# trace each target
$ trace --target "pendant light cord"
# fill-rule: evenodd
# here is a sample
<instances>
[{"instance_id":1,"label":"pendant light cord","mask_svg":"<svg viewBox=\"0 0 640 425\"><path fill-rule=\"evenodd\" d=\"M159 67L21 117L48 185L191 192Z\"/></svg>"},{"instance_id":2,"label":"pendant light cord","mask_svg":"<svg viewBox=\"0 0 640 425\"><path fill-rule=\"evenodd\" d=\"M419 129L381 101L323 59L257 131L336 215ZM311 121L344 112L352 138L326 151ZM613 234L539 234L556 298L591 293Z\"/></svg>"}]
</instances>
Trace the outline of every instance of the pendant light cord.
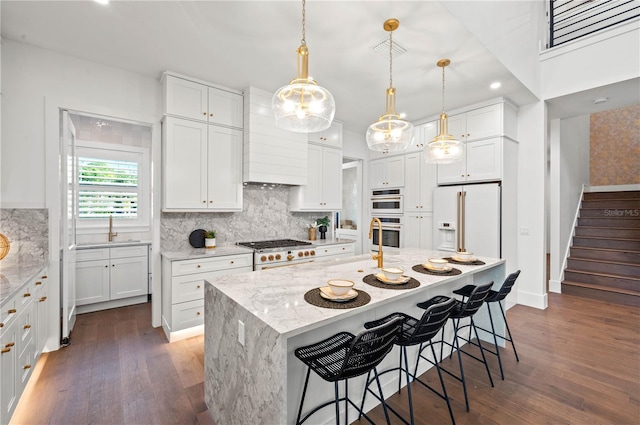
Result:
<instances>
[{"instance_id":1,"label":"pendant light cord","mask_svg":"<svg viewBox=\"0 0 640 425\"><path fill-rule=\"evenodd\" d=\"M306 1L302 0L302 34L301 45L306 45L306 18L305 5Z\"/></svg>"}]
</instances>

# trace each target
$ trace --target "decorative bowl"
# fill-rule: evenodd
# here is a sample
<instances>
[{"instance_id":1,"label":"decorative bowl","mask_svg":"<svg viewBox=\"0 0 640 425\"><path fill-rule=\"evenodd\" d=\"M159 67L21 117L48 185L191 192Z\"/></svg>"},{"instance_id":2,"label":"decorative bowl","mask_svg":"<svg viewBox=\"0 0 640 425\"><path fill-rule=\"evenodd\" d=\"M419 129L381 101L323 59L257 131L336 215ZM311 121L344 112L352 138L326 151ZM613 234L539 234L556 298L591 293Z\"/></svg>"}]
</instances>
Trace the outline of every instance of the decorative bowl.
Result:
<instances>
[{"instance_id":1,"label":"decorative bowl","mask_svg":"<svg viewBox=\"0 0 640 425\"><path fill-rule=\"evenodd\" d=\"M349 280L341 279L333 279L328 281L328 284L331 290L334 294L339 296L347 294L349 290L353 288L354 282Z\"/></svg>"},{"instance_id":2,"label":"decorative bowl","mask_svg":"<svg viewBox=\"0 0 640 425\"><path fill-rule=\"evenodd\" d=\"M440 258L430 258L428 261L431 266L435 269L439 270L444 268L448 263L448 261Z\"/></svg>"}]
</instances>

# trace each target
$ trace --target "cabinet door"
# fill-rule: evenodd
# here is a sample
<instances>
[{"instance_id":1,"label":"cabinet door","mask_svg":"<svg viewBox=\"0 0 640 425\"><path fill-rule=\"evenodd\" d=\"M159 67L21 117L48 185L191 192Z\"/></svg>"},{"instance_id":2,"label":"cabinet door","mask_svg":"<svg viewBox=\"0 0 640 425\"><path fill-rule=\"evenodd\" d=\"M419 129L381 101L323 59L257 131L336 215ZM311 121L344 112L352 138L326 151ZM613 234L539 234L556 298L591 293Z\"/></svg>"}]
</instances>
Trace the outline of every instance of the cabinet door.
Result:
<instances>
[{"instance_id":1,"label":"cabinet door","mask_svg":"<svg viewBox=\"0 0 640 425\"><path fill-rule=\"evenodd\" d=\"M342 123L333 121L329 128L320 132L315 132L309 133L308 141L312 143L322 144L321 145L334 147L338 148L342 148L343 143L342 140L342 134L343 128Z\"/></svg>"},{"instance_id":2,"label":"cabinet door","mask_svg":"<svg viewBox=\"0 0 640 425\"><path fill-rule=\"evenodd\" d=\"M459 183L466 181L466 144L462 142L463 151L463 155L460 161L448 164L437 164L437 180L438 184Z\"/></svg>"},{"instance_id":3,"label":"cabinet door","mask_svg":"<svg viewBox=\"0 0 640 425\"><path fill-rule=\"evenodd\" d=\"M239 128L243 128L243 99L242 95L210 87L208 89L208 115L209 123L217 124Z\"/></svg>"},{"instance_id":4,"label":"cabinet door","mask_svg":"<svg viewBox=\"0 0 640 425\"><path fill-rule=\"evenodd\" d=\"M452 135L454 138L463 142L466 140L467 133L466 128L466 113L462 113L448 117L448 134Z\"/></svg>"},{"instance_id":5,"label":"cabinet door","mask_svg":"<svg viewBox=\"0 0 640 425\"><path fill-rule=\"evenodd\" d=\"M0 381L0 403L1 401L0 423L4 424L8 424L17 403L18 385L18 349L17 342L18 336L16 320L12 324L2 330L2 338L0 338L0 371L2 378Z\"/></svg>"},{"instance_id":6,"label":"cabinet door","mask_svg":"<svg viewBox=\"0 0 640 425\"><path fill-rule=\"evenodd\" d=\"M323 148L322 153L322 187L323 209L328 210L338 210L342 209L342 151L339 149L327 148Z\"/></svg>"},{"instance_id":7,"label":"cabinet door","mask_svg":"<svg viewBox=\"0 0 640 425\"><path fill-rule=\"evenodd\" d=\"M323 208L322 186L323 170L323 147L309 144L308 149L308 163L307 184L303 189L303 195L304 199L303 204L303 208L313 210L315 209L319 211Z\"/></svg>"},{"instance_id":8,"label":"cabinet door","mask_svg":"<svg viewBox=\"0 0 640 425\"><path fill-rule=\"evenodd\" d=\"M387 187L402 187L405 183L404 179L405 175L405 159L404 155L395 157L387 158Z\"/></svg>"},{"instance_id":9,"label":"cabinet door","mask_svg":"<svg viewBox=\"0 0 640 425\"><path fill-rule=\"evenodd\" d=\"M423 148L427 147L430 142L438 135L438 121L432 121L421 125L420 137L419 142L420 140L419 147L422 152Z\"/></svg>"},{"instance_id":10,"label":"cabinet door","mask_svg":"<svg viewBox=\"0 0 640 425\"><path fill-rule=\"evenodd\" d=\"M419 212L421 205L421 172L423 157L421 152L406 154L405 163L405 179L404 202L404 208L405 212Z\"/></svg>"},{"instance_id":11,"label":"cabinet door","mask_svg":"<svg viewBox=\"0 0 640 425\"><path fill-rule=\"evenodd\" d=\"M133 257L131 258L119 258L111 260L110 291L110 300L138 296L148 294L148 272L147 257Z\"/></svg>"},{"instance_id":12,"label":"cabinet door","mask_svg":"<svg viewBox=\"0 0 640 425\"><path fill-rule=\"evenodd\" d=\"M165 87L165 103L166 113L196 120L207 121L207 109L208 87L198 83L171 76L166 76Z\"/></svg>"},{"instance_id":13,"label":"cabinet door","mask_svg":"<svg viewBox=\"0 0 640 425\"><path fill-rule=\"evenodd\" d=\"M437 165L421 161L420 178L420 194L419 192L420 199L420 212L433 211L433 191L436 186L437 188ZM405 188L407 183L405 182Z\"/></svg>"},{"instance_id":14,"label":"cabinet door","mask_svg":"<svg viewBox=\"0 0 640 425\"><path fill-rule=\"evenodd\" d=\"M413 213L404 215L403 230L403 239L402 243L404 248L420 248L420 213Z\"/></svg>"},{"instance_id":15,"label":"cabinet door","mask_svg":"<svg viewBox=\"0 0 640 425\"><path fill-rule=\"evenodd\" d=\"M207 124L194 122L175 118L167 117L163 127L164 145L163 156L164 170L164 208L199 209L207 207Z\"/></svg>"},{"instance_id":16,"label":"cabinet door","mask_svg":"<svg viewBox=\"0 0 640 425\"><path fill-rule=\"evenodd\" d=\"M216 126L209 126L208 165L206 169L208 180L208 208L228 210L242 210L242 193L243 189L242 174L242 154L243 136L242 131Z\"/></svg>"},{"instance_id":17,"label":"cabinet door","mask_svg":"<svg viewBox=\"0 0 640 425\"><path fill-rule=\"evenodd\" d=\"M498 104L482 108L481 108L467 112L466 123L467 137L467 141L476 140L485 138L498 136L502 134L501 130L502 126L501 111L502 105Z\"/></svg>"},{"instance_id":18,"label":"cabinet door","mask_svg":"<svg viewBox=\"0 0 640 425\"><path fill-rule=\"evenodd\" d=\"M489 181L501 179L502 173L502 143L500 137L467 143L466 154L467 172L466 181Z\"/></svg>"},{"instance_id":19,"label":"cabinet door","mask_svg":"<svg viewBox=\"0 0 640 425\"><path fill-rule=\"evenodd\" d=\"M433 249L433 213L427 212L420 214L420 249Z\"/></svg>"},{"instance_id":20,"label":"cabinet door","mask_svg":"<svg viewBox=\"0 0 640 425\"><path fill-rule=\"evenodd\" d=\"M386 162L387 158L383 158L371 161L370 162L369 170L370 178L370 187L373 189L381 188L385 188L387 180L387 171Z\"/></svg>"},{"instance_id":21,"label":"cabinet door","mask_svg":"<svg viewBox=\"0 0 640 425\"><path fill-rule=\"evenodd\" d=\"M106 301L109 301L109 260L96 260L92 261L76 262L76 304L77 306Z\"/></svg>"},{"instance_id":22,"label":"cabinet door","mask_svg":"<svg viewBox=\"0 0 640 425\"><path fill-rule=\"evenodd\" d=\"M48 337L48 325L49 321L48 316L48 308L49 304L48 295L48 285L45 283L38 293L37 298L34 302L36 302L36 320L35 343L34 360L37 360L44 348Z\"/></svg>"}]
</instances>

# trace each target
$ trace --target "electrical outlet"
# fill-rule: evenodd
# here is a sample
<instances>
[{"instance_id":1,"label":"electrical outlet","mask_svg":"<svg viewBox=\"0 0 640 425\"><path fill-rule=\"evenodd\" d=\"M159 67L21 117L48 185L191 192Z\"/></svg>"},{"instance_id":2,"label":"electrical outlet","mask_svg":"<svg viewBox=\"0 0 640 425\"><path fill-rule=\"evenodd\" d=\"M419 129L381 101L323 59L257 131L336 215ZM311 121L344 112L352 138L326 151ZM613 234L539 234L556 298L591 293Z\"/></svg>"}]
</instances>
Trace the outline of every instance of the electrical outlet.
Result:
<instances>
[{"instance_id":1,"label":"electrical outlet","mask_svg":"<svg viewBox=\"0 0 640 425\"><path fill-rule=\"evenodd\" d=\"M243 321L238 320L238 342L243 346L245 346L245 325Z\"/></svg>"}]
</instances>

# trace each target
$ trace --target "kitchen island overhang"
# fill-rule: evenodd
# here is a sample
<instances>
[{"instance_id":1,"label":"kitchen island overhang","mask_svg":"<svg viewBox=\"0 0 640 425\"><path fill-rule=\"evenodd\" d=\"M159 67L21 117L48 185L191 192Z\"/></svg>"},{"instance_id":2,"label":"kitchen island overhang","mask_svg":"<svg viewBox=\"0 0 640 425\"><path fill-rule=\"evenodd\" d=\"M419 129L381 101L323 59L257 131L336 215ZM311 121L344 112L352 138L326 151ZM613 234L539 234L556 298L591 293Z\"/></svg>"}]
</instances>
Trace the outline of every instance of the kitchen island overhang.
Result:
<instances>
[{"instance_id":1,"label":"kitchen island overhang","mask_svg":"<svg viewBox=\"0 0 640 425\"><path fill-rule=\"evenodd\" d=\"M377 288L361 281L367 275L378 272L375 262L367 255L333 261L220 277L208 283L205 290L205 401L214 420L220 424L252 423L285 424L294 423L307 368L292 353L298 347L313 343L341 331L356 333L362 330L364 322L380 318L397 311L420 317L422 311L415 305L436 295L452 295L452 291L465 285L494 281L494 288L500 287L505 276L505 260L480 257L485 266L455 265L462 273L456 276L438 276L419 273L412 270L412 265L425 263L429 257L447 257L450 253L412 249L400 249L386 259L401 264L406 274L422 283L418 288L403 290ZM330 309L312 306L303 299L308 290L322 286L331 278L354 280L357 290L365 290L371 297L369 304L353 309ZM333 398L333 387L312 374L305 412L315 403ZM361 396L364 376L350 380L350 396L356 399ZM397 386L397 374L387 374L383 383L389 396ZM382 370L397 365L396 347L378 368ZM314 421L331 420L334 410L327 408L314 415ZM484 307L475 318L480 325L488 316ZM374 398L369 396L365 411L375 406ZM409 360L415 361L416 350L411 350ZM420 374L427 369L426 362L421 362ZM451 327L447 326L445 335L452 336ZM495 329L500 334L504 329Z\"/></svg>"}]
</instances>

